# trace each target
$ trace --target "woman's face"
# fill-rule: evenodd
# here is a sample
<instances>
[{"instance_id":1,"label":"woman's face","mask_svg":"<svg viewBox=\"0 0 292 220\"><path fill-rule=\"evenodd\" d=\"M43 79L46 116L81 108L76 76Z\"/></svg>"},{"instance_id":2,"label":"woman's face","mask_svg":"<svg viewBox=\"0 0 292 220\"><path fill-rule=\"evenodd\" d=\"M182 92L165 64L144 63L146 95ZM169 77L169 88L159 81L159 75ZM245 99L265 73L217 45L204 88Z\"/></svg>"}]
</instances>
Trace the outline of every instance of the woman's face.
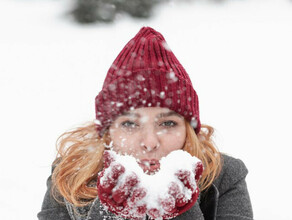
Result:
<instances>
[{"instance_id":1,"label":"woman's face","mask_svg":"<svg viewBox=\"0 0 292 220\"><path fill-rule=\"evenodd\" d=\"M184 118L180 115L166 108L154 107L144 107L135 109L121 115L117 118L115 120L110 127L110 136L113 143L113 150L121 154L126 154L134 156L137 159L141 161L156 161L167 155L172 151L182 149L184 145L186 137L186 131Z\"/></svg>"}]
</instances>

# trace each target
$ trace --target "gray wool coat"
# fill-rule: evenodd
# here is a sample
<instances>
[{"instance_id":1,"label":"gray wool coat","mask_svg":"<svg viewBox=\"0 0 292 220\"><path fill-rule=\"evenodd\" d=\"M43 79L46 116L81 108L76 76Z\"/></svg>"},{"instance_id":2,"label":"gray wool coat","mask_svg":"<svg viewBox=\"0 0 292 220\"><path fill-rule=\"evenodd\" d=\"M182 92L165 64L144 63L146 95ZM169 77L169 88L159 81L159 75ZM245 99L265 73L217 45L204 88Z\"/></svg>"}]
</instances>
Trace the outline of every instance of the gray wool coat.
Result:
<instances>
[{"instance_id":1,"label":"gray wool coat","mask_svg":"<svg viewBox=\"0 0 292 220\"><path fill-rule=\"evenodd\" d=\"M217 179L213 182L211 187L206 191L201 192L197 201L191 209L184 213L174 218L176 220L253 220L253 215L252 208L250 199L245 179L248 171L244 163L240 159L236 159L227 155L223 155L223 167L221 172ZM51 175L47 181L47 191L45 195L41 210L37 216L39 220L108 220L112 219L119 220L124 220L123 218L116 216L108 211L106 211L100 203L98 197L89 205L81 208L77 208L77 212L75 211L73 205L65 201L65 204L61 204L55 201L50 193L51 185Z\"/></svg>"}]
</instances>

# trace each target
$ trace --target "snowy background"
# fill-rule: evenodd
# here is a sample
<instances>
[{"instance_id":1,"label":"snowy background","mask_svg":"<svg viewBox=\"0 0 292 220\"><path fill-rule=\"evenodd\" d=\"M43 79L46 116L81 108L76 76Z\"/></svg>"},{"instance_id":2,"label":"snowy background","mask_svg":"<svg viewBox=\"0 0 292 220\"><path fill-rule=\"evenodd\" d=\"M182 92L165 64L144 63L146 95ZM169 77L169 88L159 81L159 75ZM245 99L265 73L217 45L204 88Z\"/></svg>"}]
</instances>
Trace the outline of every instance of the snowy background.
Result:
<instances>
[{"instance_id":1,"label":"snowy background","mask_svg":"<svg viewBox=\"0 0 292 220\"><path fill-rule=\"evenodd\" d=\"M139 30L143 26L151 26L164 35L168 44L187 71L199 96L201 121L216 128L216 141L220 150L243 160L250 171L247 180L256 220L283 220L292 219L291 206L292 190L291 161L292 88L291 84L292 64L292 2L288 0L229 0L218 3L205 0L189 1L170 1L155 8L153 18L137 20L122 14L113 24L102 24L80 25L67 16L70 1L34 0L0 0L0 96L1 104L0 125L1 147L0 172L0 219L36 219L36 215L40 208L46 188L46 180L50 173L50 166L55 156L55 141L63 131L95 118L94 99L100 90L107 71L113 61L123 47Z\"/></svg>"}]
</instances>

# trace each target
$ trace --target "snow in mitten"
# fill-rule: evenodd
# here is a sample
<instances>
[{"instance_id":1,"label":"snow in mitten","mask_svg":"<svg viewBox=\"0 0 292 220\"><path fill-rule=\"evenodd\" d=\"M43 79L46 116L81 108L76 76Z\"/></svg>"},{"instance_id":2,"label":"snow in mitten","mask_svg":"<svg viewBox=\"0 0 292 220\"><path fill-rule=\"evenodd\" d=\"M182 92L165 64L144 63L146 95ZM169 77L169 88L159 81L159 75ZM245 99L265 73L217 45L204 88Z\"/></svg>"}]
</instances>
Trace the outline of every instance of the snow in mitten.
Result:
<instances>
[{"instance_id":1,"label":"snow in mitten","mask_svg":"<svg viewBox=\"0 0 292 220\"><path fill-rule=\"evenodd\" d=\"M119 216L132 219L138 219L141 217L145 216L146 210L146 205L142 203L138 204L141 199L145 197L146 193L146 189L137 186L139 179L137 175L133 172L126 172L126 167L116 161L113 153L109 151L104 151L104 168L98 176L97 186L98 190L98 195L101 203L112 212Z\"/></svg>"},{"instance_id":2,"label":"snow in mitten","mask_svg":"<svg viewBox=\"0 0 292 220\"><path fill-rule=\"evenodd\" d=\"M109 210L118 215L130 219L139 219L145 217L146 213L151 219L170 219L181 214L191 208L196 201L199 195L199 190L197 184L201 176L203 169L202 163L198 158L194 157L182 150L172 152L168 155L160 160L160 170L153 175L148 175L144 173L142 168L138 164L135 158L130 156L122 156L117 154L113 151L106 152L104 156L105 164L104 170L99 174L98 181L98 194L102 204L106 206Z\"/></svg>"},{"instance_id":3,"label":"snow in mitten","mask_svg":"<svg viewBox=\"0 0 292 220\"><path fill-rule=\"evenodd\" d=\"M175 174L182 184L179 184L175 182L171 182L168 189L168 195L165 199L161 201L162 206L166 212L162 217L165 219L169 219L177 216L183 213L188 210L194 205L198 198L199 194L199 189L197 185L198 182L201 177L203 170L203 166L200 161L195 168L192 173L188 170L178 170ZM191 196L189 199L189 194L191 191Z\"/></svg>"}]
</instances>

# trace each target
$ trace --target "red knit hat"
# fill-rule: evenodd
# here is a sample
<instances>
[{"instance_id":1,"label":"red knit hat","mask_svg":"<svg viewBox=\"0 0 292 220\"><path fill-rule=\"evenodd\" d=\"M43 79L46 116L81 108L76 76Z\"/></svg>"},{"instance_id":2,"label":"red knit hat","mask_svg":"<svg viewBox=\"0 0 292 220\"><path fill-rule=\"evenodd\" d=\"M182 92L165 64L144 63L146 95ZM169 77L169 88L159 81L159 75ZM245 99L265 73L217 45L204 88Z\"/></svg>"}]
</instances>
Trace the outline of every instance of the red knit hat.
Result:
<instances>
[{"instance_id":1,"label":"red knit hat","mask_svg":"<svg viewBox=\"0 0 292 220\"><path fill-rule=\"evenodd\" d=\"M136 35L133 39L128 42L113 63L108 72L102 89L95 99L96 121L97 127L100 137L104 134L116 117L124 112L141 107L166 107L178 113L191 123L194 128L196 133L199 133L201 127L199 115L199 108L198 97L193 87L190 79L187 73L167 45L165 39L160 33L149 27L143 27Z\"/></svg>"}]
</instances>

